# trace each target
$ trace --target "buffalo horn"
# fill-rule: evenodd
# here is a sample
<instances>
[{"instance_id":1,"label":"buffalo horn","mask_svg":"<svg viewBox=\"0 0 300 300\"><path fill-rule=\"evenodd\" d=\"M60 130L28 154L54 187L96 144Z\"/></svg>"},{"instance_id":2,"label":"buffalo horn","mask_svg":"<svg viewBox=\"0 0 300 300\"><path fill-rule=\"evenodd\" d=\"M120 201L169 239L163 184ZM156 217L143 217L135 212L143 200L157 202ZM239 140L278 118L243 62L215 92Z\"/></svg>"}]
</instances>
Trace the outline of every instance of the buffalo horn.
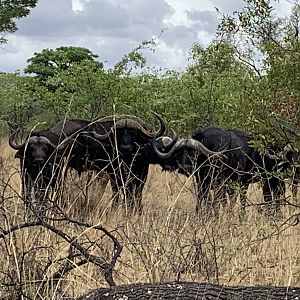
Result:
<instances>
[{"instance_id":1,"label":"buffalo horn","mask_svg":"<svg viewBox=\"0 0 300 300\"><path fill-rule=\"evenodd\" d=\"M172 137L166 136L159 137L159 139L161 139L163 147L166 149L170 149L174 146L178 139L178 136L176 132L172 129L170 129L172 133Z\"/></svg>"},{"instance_id":2,"label":"buffalo horn","mask_svg":"<svg viewBox=\"0 0 300 300\"><path fill-rule=\"evenodd\" d=\"M58 146L51 142L47 137L43 136L32 136L28 139L28 143L30 144L35 143L40 143L51 146L51 147L56 148L60 150L65 148L66 146L66 144L62 143L62 144ZM18 129L11 134L9 138L9 144L13 149L18 150L19 150L25 147L26 142L23 143L18 145L17 143L16 145L15 138L16 136L19 131L19 129Z\"/></svg>"},{"instance_id":3,"label":"buffalo horn","mask_svg":"<svg viewBox=\"0 0 300 300\"><path fill-rule=\"evenodd\" d=\"M266 156L270 159L275 160L285 160L286 156L285 157L284 151L278 152L280 153L272 154L271 154L269 150L266 152Z\"/></svg>"},{"instance_id":4,"label":"buffalo horn","mask_svg":"<svg viewBox=\"0 0 300 300\"><path fill-rule=\"evenodd\" d=\"M186 144L187 147L190 147L201 152L202 153L208 156L212 156L215 155L217 156L222 155L222 154L224 151L217 152L213 151L210 150L199 141L194 139L187 139Z\"/></svg>"},{"instance_id":5,"label":"buffalo horn","mask_svg":"<svg viewBox=\"0 0 300 300\"><path fill-rule=\"evenodd\" d=\"M169 158L173 154L175 150L180 148L180 147L184 146L185 142L185 140L183 139L179 139L168 152L162 152L158 149L155 141L157 140L152 140L152 145L155 152L160 158L165 159ZM171 141L170 143L172 143Z\"/></svg>"},{"instance_id":6,"label":"buffalo horn","mask_svg":"<svg viewBox=\"0 0 300 300\"><path fill-rule=\"evenodd\" d=\"M183 147L189 147L199 151L204 154L208 156L210 156L214 155L218 156L222 155L222 152L215 152L210 150L206 147L200 142L196 140L192 139L179 139L174 145L168 152L164 153L161 152L157 147L154 141L152 144L155 152L160 158L165 159L169 158L174 152L174 151Z\"/></svg>"},{"instance_id":7,"label":"buffalo horn","mask_svg":"<svg viewBox=\"0 0 300 300\"><path fill-rule=\"evenodd\" d=\"M25 146L25 142L21 144L18 145L17 143L16 145L15 138L20 129L18 129L12 133L9 138L9 143L10 147L11 147L16 150L20 150L21 149Z\"/></svg>"},{"instance_id":8,"label":"buffalo horn","mask_svg":"<svg viewBox=\"0 0 300 300\"><path fill-rule=\"evenodd\" d=\"M154 112L151 113L156 116L159 120L160 124L160 128L156 133L152 134L154 138L155 137L156 138L162 136L166 130L166 126L164 121L161 116Z\"/></svg>"},{"instance_id":9,"label":"buffalo horn","mask_svg":"<svg viewBox=\"0 0 300 300\"><path fill-rule=\"evenodd\" d=\"M47 137L43 136L38 136L40 137L35 136L34 137L30 137L28 144L29 143L35 143L39 142L43 144L48 145L55 149L57 148L57 149L61 150L65 148L66 146L66 144L64 143L59 144L61 145L56 145L50 141Z\"/></svg>"},{"instance_id":10,"label":"buffalo horn","mask_svg":"<svg viewBox=\"0 0 300 300\"><path fill-rule=\"evenodd\" d=\"M147 138L157 138L161 136L162 136L166 129L166 126L163 119L157 114L155 112L151 112L159 119L160 124L160 128L157 132L153 133L151 133L144 128L143 126L144 125L139 123L139 122L132 119L122 119L117 121L111 128L108 132L104 134L100 134L94 131L95 130L91 131L92 136L95 138L99 140L103 140L109 137L111 133L113 133L114 132L116 128L127 128L125 127L135 128L139 129L144 135Z\"/></svg>"},{"instance_id":11,"label":"buffalo horn","mask_svg":"<svg viewBox=\"0 0 300 300\"><path fill-rule=\"evenodd\" d=\"M279 158L277 154L272 154L268 151L267 150L266 155L267 157L273 160L278 160Z\"/></svg>"}]
</instances>

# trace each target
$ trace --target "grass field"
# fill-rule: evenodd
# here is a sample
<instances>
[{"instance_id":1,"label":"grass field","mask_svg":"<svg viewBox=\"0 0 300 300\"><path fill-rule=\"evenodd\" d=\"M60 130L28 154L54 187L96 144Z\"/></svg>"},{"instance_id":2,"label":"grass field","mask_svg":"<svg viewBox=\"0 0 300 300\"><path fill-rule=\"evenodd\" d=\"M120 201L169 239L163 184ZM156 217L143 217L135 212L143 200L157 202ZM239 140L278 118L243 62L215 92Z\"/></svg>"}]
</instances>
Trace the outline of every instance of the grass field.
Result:
<instances>
[{"instance_id":1,"label":"grass field","mask_svg":"<svg viewBox=\"0 0 300 300\"><path fill-rule=\"evenodd\" d=\"M99 183L99 177L92 174L79 177L75 174L69 174L64 190L53 196L55 200L67 215L76 220L95 225L101 225L110 230L124 247L113 274L117 284L139 282L161 282L175 280L182 280L217 283L232 285L300 285L300 225L296 224L296 214L300 213L299 208L291 206L283 206L283 218L266 217L261 211L262 194L257 185L250 186L247 197L255 204L246 208L246 214L242 216L238 201L232 208L222 207L219 215L210 219L196 216L193 178L187 178L181 175L161 172L160 166L152 166L143 195L143 213L139 215L127 215L122 207L112 211L111 204L111 193L109 183L105 189ZM78 255L70 258L70 245L58 235L43 226L28 226L0 239L0 258L3 263L0 271L0 297L10 299L18 293L24 294L33 299L51 299L58 299L62 290L71 295L78 295L96 287L107 286L100 268L91 263L81 264L82 260ZM18 161L13 158L14 153L9 148L6 142L2 141L0 147L1 160L0 183L0 221L2 232L13 226L31 222L33 217L25 212L23 203L20 197L20 179L18 171ZM93 227L83 229L64 220L60 221L49 219L50 223L88 247L89 252L109 260L113 249L109 239ZM66 257L69 265L78 266L52 285L50 278L66 263Z\"/></svg>"}]
</instances>

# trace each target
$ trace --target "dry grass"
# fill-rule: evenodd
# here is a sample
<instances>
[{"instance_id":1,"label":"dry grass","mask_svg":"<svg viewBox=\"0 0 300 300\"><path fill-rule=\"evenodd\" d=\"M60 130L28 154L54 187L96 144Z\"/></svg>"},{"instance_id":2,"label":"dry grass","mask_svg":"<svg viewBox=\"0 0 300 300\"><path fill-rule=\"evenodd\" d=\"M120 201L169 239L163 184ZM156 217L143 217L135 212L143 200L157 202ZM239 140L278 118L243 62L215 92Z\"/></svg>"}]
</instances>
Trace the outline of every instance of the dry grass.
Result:
<instances>
[{"instance_id":1,"label":"dry grass","mask_svg":"<svg viewBox=\"0 0 300 300\"><path fill-rule=\"evenodd\" d=\"M113 231L115 235L124 247L122 254L115 268L114 276L117 284L137 282L160 282L173 280L206 281L235 285L239 284L246 285L262 284L281 285L300 285L300 252L299 225L293 227L294 217L286 222L287 218L300 211L290 206L284 207L284 218L280 220L269 218L259 212L259 206L255 205L247 207L245 217L241 216L238 203L231 209L221 208L219 216L209 220L196 216L192 179L174 174L162 173L159 166L152 166L144 192L143 204L144 208L142 215L127 216L121 207L114 211L111 207L111 194L109 184L104 190L99 183L99 176L85 175L79 178L74 174L70 174L60 201L65 211L74 218L96 225L100 224ZM25 289L27 294L35 299L39 298L39 283L34 281L44 279L60 267L59 258L65 257L69 250L69 245L54 234L43 228L26 228L17 232L2 240L0 247L0 259L4 262L0 274L0 297L13 294L10 284L23 280L27 282ZM0 194L3 206L0 218L1 228L6 229L13 225L28 220L19 197L19 178L16 172L18 165L6 143L2 142L0 153L2 162ZM92 264L85 264L70 272L65 280L60 282L60 288L72 295L78 295L89 289L106 285L100 270ZM60 228L84 241L96 241L99 247L92 247L91 252L109 259L112 249L111 243L96 230L90 229L81 232L61 221ZM253 203L261 203L261 191L254 185L247 193ZM48 285L49 293L55 294L55 288Z\"/></svg>"}]
</instances>

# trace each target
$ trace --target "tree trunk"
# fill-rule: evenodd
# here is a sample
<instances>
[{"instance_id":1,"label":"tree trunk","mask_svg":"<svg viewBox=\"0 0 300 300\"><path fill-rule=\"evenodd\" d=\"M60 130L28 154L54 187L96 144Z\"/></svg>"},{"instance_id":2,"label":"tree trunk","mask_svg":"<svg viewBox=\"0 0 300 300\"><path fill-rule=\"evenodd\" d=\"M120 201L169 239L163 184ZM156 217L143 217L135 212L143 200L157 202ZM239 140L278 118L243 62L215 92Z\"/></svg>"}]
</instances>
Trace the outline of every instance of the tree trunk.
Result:
<instances>
[{"instance_id":1,"label":"tree trunk","mask_svg":"<svg viewBox=\"0 0 300 300\"><path fill-rule=\"evenodd\" d=\"M171 283L149 284L144 284L140 283L136 284L123 285L109 288L102 288L94 290L76 299L79 300L110 300L117 299L136 300L159 299L170 300L181 299L188 300L192 299L207 300L289 300L300 300L300 287L285 287L263 286L225 286L213 284L186 282L169 282Z\"/></svg>"}]
</instances>

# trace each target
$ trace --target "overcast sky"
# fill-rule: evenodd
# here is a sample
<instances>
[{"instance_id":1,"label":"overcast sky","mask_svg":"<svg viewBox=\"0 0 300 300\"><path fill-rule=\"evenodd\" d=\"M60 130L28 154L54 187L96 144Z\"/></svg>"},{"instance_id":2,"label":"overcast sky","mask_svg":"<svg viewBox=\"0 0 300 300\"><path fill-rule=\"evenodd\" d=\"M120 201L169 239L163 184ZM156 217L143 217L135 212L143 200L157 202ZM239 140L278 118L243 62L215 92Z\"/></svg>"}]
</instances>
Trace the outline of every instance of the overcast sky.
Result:
<instances>
[{"instance_id":1,"label":"overcast sky","mask_svg":"<svg viewBox=\"0 0 300 300\"><path fill-rule=\"evenodd\" d=\"M26 65L26 60L33 56L34 52L39 52L45 48L56 48L60 46L77 46L86 47L99 56L99 60L103 62L106 68L112 67L117 62L127 53L138 45L141 41L150 39L159 36L161 31L165 30L159 38L155 53L147 55L150 66L184 70L187 64L188 51L194 42L206 45L211 41L215 34L216 27L218 23L218 15L214 7L225 13L231 13L242 8L243 0L72 0L39 0L37 6L31 12L29 16L17 22L19 29L14 35L7 35L8 43L0 47L0 71L11 72L18 70L22 71ZM276 4L276 11L278 15L288 15L291 5L285 0L280 0L280 4Z\"/></svg>"}]
</instances>

